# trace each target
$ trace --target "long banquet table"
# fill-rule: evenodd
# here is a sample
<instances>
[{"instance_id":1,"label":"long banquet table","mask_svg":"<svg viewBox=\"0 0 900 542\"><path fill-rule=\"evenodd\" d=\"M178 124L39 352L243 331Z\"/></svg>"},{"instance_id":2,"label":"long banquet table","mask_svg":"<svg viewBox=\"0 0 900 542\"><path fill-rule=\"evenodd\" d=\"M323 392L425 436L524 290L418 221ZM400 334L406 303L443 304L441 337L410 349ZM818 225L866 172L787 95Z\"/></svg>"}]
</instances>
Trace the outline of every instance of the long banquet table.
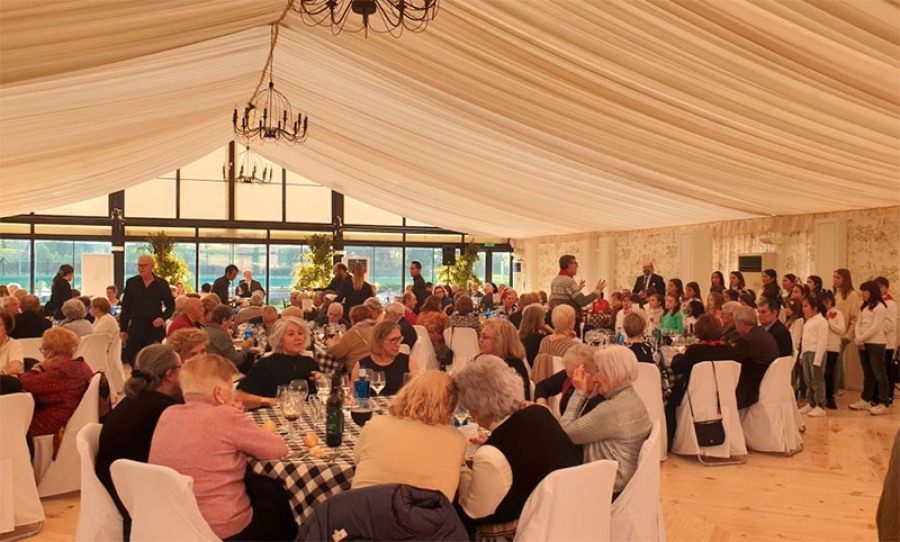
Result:
<instances>
[{"instance_id":1,"label":"long banquet table","mask_svg":"<svg viewBox=\"0 0 900 542\"><path fill-rule=\"evenodd\" d=\"M339 448L331 449L325 445L324 421L318 424L317 431L322 449L328 452L334 450L338 453L332 460L318 459L309 454L309 448L301 440L303 435L313 431L313 421L308 406L295 424L295 438L290 438L287 429L287 421L277 408L258 409L247 413L259 426L270 421L277 425L277 432L285 438L289 451L286 457L276 460L263 461L250 458L250 466L254 472L282 480L288 492L295 518L300 524L308 518L316 505L331 496L350 489L355 467L353 448L361 429L345 417L345 429L343 443ZM374 415L386 414L389 399L384 397L371 398ZM352 441L348 442L348 434L352 436Z\"/></svg>"}]
</instances>

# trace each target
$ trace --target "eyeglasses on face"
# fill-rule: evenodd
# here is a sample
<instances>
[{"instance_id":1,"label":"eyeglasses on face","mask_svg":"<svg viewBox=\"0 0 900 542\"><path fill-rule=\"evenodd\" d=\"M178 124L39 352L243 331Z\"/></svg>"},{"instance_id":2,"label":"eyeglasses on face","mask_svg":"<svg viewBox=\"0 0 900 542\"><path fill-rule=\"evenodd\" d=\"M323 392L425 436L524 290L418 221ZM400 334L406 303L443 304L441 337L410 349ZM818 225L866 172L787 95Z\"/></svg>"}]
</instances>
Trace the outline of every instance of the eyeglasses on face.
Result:
<instances>
[{"instance_id":1,"label":"eyeglasses on face","mask_svg":"<svg viewBox=\"0 0 900 542\"><path fill-rule=\"evenodd\" d=\"M400 343L402 340L402 336L399 336L395 337L384 339L388 342L395 345Z\"/></svg>"}]
</instances>

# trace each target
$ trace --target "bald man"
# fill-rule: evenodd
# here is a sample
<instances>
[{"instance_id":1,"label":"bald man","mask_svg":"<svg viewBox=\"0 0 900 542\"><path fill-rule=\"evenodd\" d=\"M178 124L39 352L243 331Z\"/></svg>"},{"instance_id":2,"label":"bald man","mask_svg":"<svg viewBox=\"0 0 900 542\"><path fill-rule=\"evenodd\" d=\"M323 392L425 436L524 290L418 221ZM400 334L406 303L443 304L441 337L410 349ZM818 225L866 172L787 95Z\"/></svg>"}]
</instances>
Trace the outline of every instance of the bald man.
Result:
<instances>
[{"instance_id":1,"label":"bald man","mask_svg":"<svg viewBox=\"0 0 900 542\"><path fill-rule=\"evenodd\" d=\"M137 268L138 274L126 281L121 307L120 320L120 334L125 346L123 361L133 364L134 358L143 347L156 342L162 342L165 337L165 321L171 317L174 311L174 301L169 284L165 279L158 277L153 273L154 261L150 255L143 255L138 260Z\"/></svg>"}]
</instances>

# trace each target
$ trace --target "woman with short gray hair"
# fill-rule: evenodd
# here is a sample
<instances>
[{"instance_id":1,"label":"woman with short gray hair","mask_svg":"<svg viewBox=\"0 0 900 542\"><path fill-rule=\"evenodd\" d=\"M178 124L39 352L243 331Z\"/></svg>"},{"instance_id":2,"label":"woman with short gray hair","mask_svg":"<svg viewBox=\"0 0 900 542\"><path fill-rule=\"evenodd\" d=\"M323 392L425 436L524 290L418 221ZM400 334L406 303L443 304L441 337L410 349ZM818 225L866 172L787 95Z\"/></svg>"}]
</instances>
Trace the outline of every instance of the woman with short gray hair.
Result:
<instances>
[{"instance_id":1,"label":"woman with short gray hair","mask_svg":"<svg viewBox=\"0 0 900 542\"><path fill-rule=\"evenodd\" d=\"M560 395L559 406L559 412L564 413L571 397L575 390L571 380L576 368L585 363L593 360L595 348L583 343L577 343L566 351L563 357L564 369L544 380L537 383L535 389L535 401L544 406L550 407L548 399L553 396ZM605 398L599 394L588 401L585 412L589 412Z\"/></svg>"},{"instance_id":2,"label":"woman with short gray hair","mask_svg":"<svg viewBox=\"0 0 900 542\"><path fill-rule=\"evenodd\" d=\"M523 507L532 491L546 475L557 469L571 467L580 463L580 458L573 444L547 409L538 405L523 407L523 391L520 378L502 359L491 355L485 355L452 375L458 390L459 401L479 425L491 430L491 434L473 457L471 469L465 468L461 474L458 494L460 506L468 517L463 519L471 525L477 525L482 536L499 538L505 536L511 539Z\"/></svg>"},{"instance_id":3,"label":"woman with short gray hair","mask_svg":"<svg viewBox=\"0 0 900 542\"><path fill-rule=\"evenodd\" d=\"M90 322L85 319L87 312L83 302L77 298L73 298L66 301L62 306L61 310L65 318L61 326L74 332L80 337L84 337L93 333L93 328Z\"/></svg>"},{"instance_id":4,"label":"woman with short gray hair","mask_svg":"<svg viewBox=\"0 0 900 542\"><path fill-rule=\"evenodd\" d=\"M593 360L587 360L575 370L572 379L575 389L560 424L575 444L584 446L584 462L608 459L618 461L618 468L613 489L613 500L625 488L637 469L640 450L652 427L646 407L632 386L638 375L638 362L633 352L625 346L609 346L596 352ZM590 412L585 414L583 408L585 401L599 394L607 398Z\"/></svg>"}]
</instances>

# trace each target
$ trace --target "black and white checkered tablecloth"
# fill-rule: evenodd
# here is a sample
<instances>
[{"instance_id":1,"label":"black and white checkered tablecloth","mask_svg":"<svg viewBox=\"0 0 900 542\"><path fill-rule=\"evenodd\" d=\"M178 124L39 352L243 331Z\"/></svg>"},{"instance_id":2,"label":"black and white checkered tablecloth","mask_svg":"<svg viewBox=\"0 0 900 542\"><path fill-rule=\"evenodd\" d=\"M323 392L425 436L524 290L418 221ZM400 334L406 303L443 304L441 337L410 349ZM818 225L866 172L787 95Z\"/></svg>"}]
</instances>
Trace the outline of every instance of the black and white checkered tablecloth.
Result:
<instances>
[{"instance_id":1,"label":"black and white checkered tablecloth","mask_svg":"<svg viewBox=\"0 0 900 542\"><path fill-rule=\"evenodd\" d=\"M353 456L353 447L361 429L345 417L345 431L342 445L335 449L339 455L330 460L318 459L308 454L309 449L301 440L303 435L313 431L313 421L308 407L296 424L294 439L287 434L287 422L277 409L258 409L247 414L259 425L271 420L278 425L278 431L286 440L289 452L287 457L277 460L263 461L250 458L250 465L254 472L282 480L290 496L292 506L296 520L301 523L310 516L315 506L330 496L350 489L355 467ZM387 413L388 398L372 398L374 414L378 415ZM332 450L325 445L324 421L316 427L322 449L328 451ZM348 434L352 435L352 442L348 442Z\"/></svg>"}]
</instances>

